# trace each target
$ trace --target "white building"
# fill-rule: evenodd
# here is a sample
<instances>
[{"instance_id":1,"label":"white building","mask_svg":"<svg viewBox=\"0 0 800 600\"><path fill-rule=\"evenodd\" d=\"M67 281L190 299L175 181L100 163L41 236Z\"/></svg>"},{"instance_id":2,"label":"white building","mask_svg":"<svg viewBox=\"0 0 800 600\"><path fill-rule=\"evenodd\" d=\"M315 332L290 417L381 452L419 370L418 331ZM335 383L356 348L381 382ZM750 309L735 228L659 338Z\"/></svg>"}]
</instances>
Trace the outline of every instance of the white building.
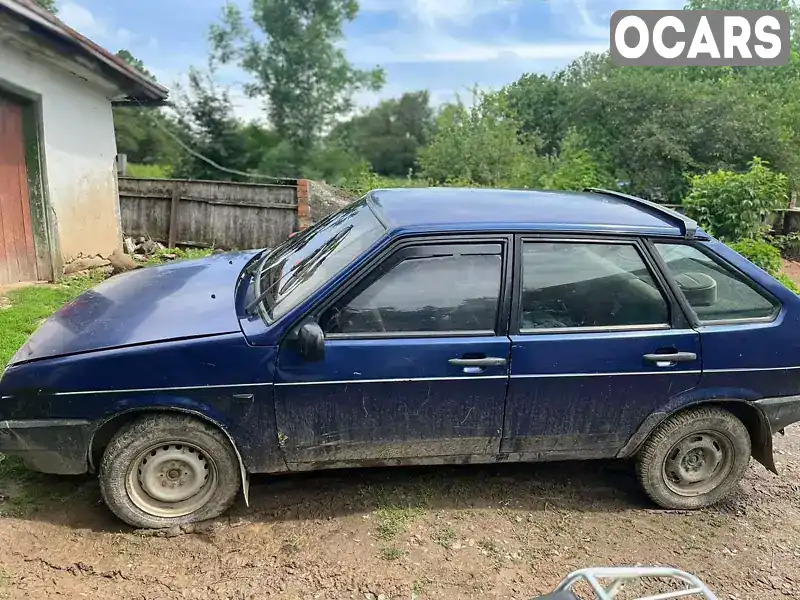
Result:
<instances>
[{"instance_id":1,"label":"white building","mask_svg":"<svg viewBox=\"0 0 800 600\"><path fill-rule=\"evenodd\" d=\"M0 284L59 278L66 263L80 256L107 256L122 244L115 164L116 150L112 106L116 104L155 105L164 103L169 92L126 63L62 23L31 0L0 0Z\"/></svg>"}]
</instances>

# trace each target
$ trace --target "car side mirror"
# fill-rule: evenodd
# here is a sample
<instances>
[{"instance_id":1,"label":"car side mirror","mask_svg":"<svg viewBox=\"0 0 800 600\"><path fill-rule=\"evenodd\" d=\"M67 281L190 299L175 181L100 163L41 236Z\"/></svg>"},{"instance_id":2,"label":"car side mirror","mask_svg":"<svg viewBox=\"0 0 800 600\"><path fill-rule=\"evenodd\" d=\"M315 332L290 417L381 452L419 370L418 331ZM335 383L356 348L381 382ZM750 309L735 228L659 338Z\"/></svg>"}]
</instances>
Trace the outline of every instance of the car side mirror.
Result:
<instances>
[{"instance_id":1,"label":"car side mirror","mask_svg":"<svg viewBox=\"0 0 800 600\"><path fill-rule=\"evenodd\" d=\"M308 321L301 326L297 334L297 345L298 351L307 361L320 361L324 359L325 353L325 341L324 334L319 324L313 321Z\"/></svg>"}]
</instances>

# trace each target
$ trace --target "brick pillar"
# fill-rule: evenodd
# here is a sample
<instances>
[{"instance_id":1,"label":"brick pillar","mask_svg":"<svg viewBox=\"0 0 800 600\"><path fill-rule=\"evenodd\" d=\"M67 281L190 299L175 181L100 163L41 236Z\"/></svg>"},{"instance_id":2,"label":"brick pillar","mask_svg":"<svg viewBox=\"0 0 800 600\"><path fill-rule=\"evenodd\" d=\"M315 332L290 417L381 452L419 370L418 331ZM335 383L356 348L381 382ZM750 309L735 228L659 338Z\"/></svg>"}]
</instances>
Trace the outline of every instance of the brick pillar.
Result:
<instances>
[{"instance_id":1,"label":"brick pillar","mask_svg":"<svg viewBox=\"0 0 800 600\"><path fill-rule=\"evenodd\" d=\"M298 227L300 231L308 227L312 224L311 215L311 208L309 203L310 195L310 189L309 180L305 179L300 179L297 183L297 207Z\"/></svg>"}]
</instances>

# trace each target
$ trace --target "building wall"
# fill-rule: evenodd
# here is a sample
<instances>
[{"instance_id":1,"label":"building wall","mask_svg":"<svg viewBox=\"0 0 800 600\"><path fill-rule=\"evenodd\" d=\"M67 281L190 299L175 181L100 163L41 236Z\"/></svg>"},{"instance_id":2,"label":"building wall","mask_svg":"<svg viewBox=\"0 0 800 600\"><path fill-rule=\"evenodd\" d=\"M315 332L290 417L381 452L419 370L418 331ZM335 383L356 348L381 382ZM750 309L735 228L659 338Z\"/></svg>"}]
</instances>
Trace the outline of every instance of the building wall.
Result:
<instances>
[{"instance_id":1,"label":"building wall","mask_svg":"<svg viewBox=\"0 0 800 600\"><path fill-rule=\"evenodd\" d=\"M30 99L38 105L43 182L46 201L49 205L48 217L57 236L51 243L64 264L80 256L107 256L121 244L120 217L115 167L116 148L112 110L106 91L50 63L45 63L12 47L0 45L0 88Z\"/></svg>"}]
</instances>

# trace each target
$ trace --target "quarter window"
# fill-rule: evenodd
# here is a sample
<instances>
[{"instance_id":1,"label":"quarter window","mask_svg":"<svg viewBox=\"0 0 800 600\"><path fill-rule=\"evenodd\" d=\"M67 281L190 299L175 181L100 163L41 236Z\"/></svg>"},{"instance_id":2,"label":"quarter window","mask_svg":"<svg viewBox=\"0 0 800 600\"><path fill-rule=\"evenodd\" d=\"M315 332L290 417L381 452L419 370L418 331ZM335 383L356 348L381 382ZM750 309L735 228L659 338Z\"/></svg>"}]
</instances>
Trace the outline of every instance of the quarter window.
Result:
<instances>
[{"instance_id":1,"label":"quarter window","mask_svg":"<svg viewBox=\"0 0 800 600\"><path fill-rule=\"evenodd\" d=\"M666 326L669 321L668 305L637 249L633 245L567 242L527 242L523 244L522 265L521 331L532 331L546 329Z\"/></svg>"},{"instance_id":2,"label":"quarter window","mask_svg":"<svg viewBox=\"0 0 800 600\"><path fill-rule=\"evenodd\" d=\"M693 246L682 244L659 243L655 246L683 294L700 321L707 322L734 320L771 318L777 313L778 305L760 292L742 276L707 255Z\"/></svg>"},{"instance_id":3,"label":"quarter window","mask_svg":"<svg viewBox=\"0 0 800 600\"><path fill-rule=\"evenodd\" d=\"M326 334L367 334L460 333L471 332L492 334L495 330L501 285L502 257L499 252L482 254L479 249L454 251L405 258L342 306L331 311L323 321Z\"/></svg>"}]
</instances>

